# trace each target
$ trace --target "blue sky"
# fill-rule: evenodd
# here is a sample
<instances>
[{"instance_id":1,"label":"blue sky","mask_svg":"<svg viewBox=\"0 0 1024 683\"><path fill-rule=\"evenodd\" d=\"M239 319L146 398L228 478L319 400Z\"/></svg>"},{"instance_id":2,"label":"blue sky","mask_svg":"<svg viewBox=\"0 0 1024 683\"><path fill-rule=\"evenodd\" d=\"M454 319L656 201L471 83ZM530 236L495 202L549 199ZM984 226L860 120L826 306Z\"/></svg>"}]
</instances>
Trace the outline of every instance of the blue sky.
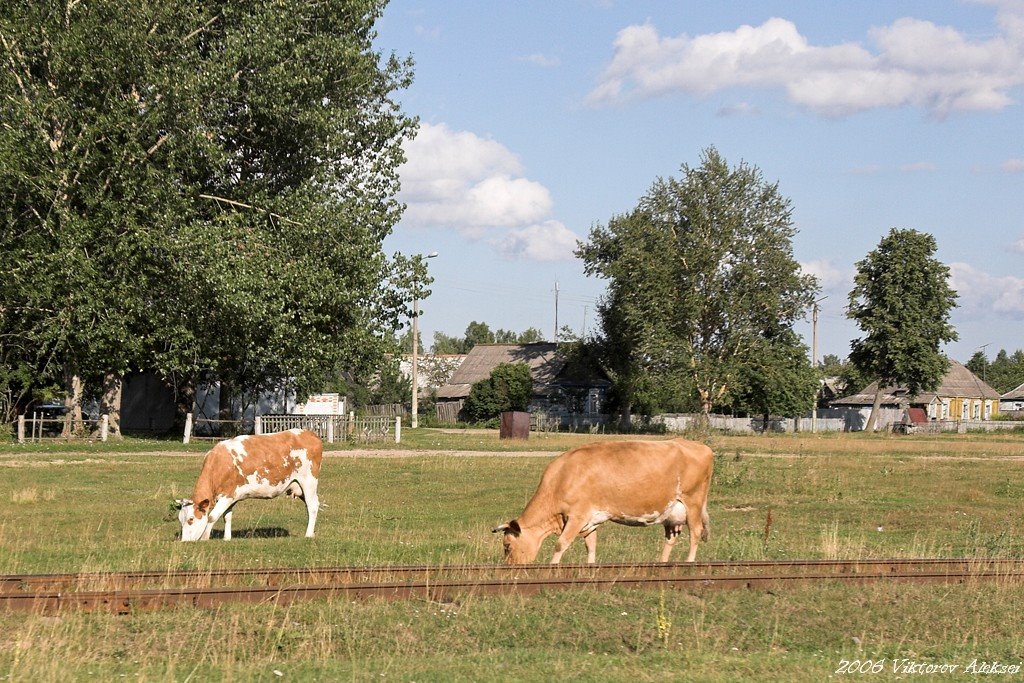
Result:
<instances>
[{"instance_id":1,"label":"blue sky","mask_svg":"<svg viewBox=\"0 0 1024 683\"><path fill-rule=\"evenodd\" d=\"M792 201L796 257L823 285L818 354L846 355L859 330L843 315L855 266L893 226L933 233L961 301L952 319L961 337L945 351L962 362L984 344L991 359L999 348L1024 349L1024 0L805 2L666 2L578 0L508 2L393 0L378 24L378 49L415 59L415 83L398 97L407 113L421 117L420 135L407 146L408 162L401 170L406 213L384 248L409 254L432 252L433 295L421 305L423 341L429 346L434 330L460 336L472 319L517 332L533 326L553 336L558 282L558 325L591 333L604 281L586 277L572 250L594 225L631 210L658 177L679 176L682 164L697 165L702 149L714 145L733 166L742 161L756 165ZM810 344L810 321L797 327Z\"/></svg>"}]
</instances>

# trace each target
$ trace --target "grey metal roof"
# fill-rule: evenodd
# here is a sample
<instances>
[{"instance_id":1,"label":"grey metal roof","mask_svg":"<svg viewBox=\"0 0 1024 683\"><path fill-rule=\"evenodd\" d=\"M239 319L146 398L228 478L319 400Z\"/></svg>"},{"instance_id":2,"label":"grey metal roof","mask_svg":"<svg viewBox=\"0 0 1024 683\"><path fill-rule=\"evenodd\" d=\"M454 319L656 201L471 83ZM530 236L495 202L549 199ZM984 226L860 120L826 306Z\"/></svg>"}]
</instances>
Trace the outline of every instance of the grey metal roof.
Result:
<instances>
[{"instance_id":1,"label":"grey metal roof","mask_svg":"<svg viewBox=\"0 0 1024 683\"><path fill-rule=\"evenodd\" d=\"M1024 384L1021 385L1010 391L1002 395L1001 398L1008 400L1024 399Z\"/></svg>"}]
</instances>

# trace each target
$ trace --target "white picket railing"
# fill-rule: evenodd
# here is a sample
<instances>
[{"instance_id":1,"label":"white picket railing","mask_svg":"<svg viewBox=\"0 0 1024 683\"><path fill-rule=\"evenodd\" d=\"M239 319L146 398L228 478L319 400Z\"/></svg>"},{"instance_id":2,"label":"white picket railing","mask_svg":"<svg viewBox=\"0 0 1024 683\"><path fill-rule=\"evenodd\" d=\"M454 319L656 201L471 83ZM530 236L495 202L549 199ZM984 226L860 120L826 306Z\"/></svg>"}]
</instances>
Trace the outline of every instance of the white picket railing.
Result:
<instances>
[{"instance_id":1,"label":"white picket railing","mask_svg":"<svg viewBox=\"0 0 1024 683\"><path fill-rule=\"evenodd\" d=\"M311 430L328 443L340 442L369 443L392 441L401 443L401 418L393 418L386 416L370 416L358 417L350 413L334 415L268 415L256 416L253 425L253 434L268 434L295 428ZM186 419L183 443L189 443L192 438L200 438L193 435L193 422L189 414Z\"/></svg>"}]
</instances>

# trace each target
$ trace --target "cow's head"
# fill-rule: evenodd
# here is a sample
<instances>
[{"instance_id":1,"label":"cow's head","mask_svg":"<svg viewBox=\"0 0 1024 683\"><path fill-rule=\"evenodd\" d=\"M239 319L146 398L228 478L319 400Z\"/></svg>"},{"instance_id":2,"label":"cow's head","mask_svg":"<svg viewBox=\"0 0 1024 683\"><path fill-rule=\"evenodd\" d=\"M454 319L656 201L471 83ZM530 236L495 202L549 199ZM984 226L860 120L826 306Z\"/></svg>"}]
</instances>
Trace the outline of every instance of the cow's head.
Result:
<instances>
[{"instance_id":1,"label":"cow's head","mask_svg":"<svg viewBox=\"0 0 1024 683\"><path fill-rule=\"evenodd\" d=\"M178 519L181 525L181 541L197 541L201 539L206 528L208 519L207 514L210 501L205 499L197 504L187 498L174 501L179 508Z\"/></svg>"},{"instance_id":2,"label":"cow's head","mask_svg":"<svg viewBox=\"0 0 1024 683\"><path fill-rule=\"evenodd\" d=\"M535 531L522 529L517 520L513 520L508 523L500 525L492 530L493 533L503 532L504 557L506 564L524 564L533 562L537 557L543 537Z\"/></svg>"}]
</instances>

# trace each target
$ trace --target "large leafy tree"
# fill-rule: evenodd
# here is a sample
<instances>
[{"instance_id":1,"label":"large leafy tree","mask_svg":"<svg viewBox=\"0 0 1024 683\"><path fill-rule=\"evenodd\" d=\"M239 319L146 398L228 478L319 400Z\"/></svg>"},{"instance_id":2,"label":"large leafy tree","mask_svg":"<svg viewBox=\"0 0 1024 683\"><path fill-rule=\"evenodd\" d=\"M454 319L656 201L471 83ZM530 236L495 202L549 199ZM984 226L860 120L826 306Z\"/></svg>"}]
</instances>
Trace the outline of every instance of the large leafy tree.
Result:
<instances>
[{"instance_id":1,"label":"large leafy tree","mask_svg":"<svg viewBox=\"0 0 1024 683\"><path fill-rule=\"evenodd\" d=\"M706 149L698 167L683 166L681 178L658 179L633 211L592 228L588 241L578 251L587 273L608 279L608 292L597 309L610 354L609 369L625 395L621 399L626 414L638 389L652 378L690 388L705 415L738 391L743 365L754 358L766 336L780 341L810 303L817 286L813 277L803 275L792 253L793 228L789 201L781 195L776 184L766 182L758 168L742 163L732 168L713 147Z\"/></svg>"},{"instance_id":2,"label":"large leafy tree","mask_svg":"<svg viewBox=\"0 0 1024 683\"><path fill-rule=\"evenodd\" d=\"M949 321L950 313L956 305L956 294L949 284L949 268L934 257L938 245L932 235L914 230L893 228L865 258L857 263L853 289L850 293L847 315L857 323L865 335L851 343L850 360L863 375L878 381L878 389L865 430L874 430L883 388L897 385L905 387L911 395L936 388L950 365L948 359L940 350L940 344L958 339L957 333Z\"/></svg>"},{"instance_id":3,"label":"large leafy tree","mask_svg":"<svg viewBox=\"0 0 1024 683\"><path fill-rule=\"evenodd\" d=\"M29 340L17 353L39 379L86 377L152 367L188 386L201 372L236 391L254 392L288 378L307 391L340 366L374 365L407 309L411 284L426 277L421 262L387 258L380 247L402 210L395 198L402 143L416 126L391 99L411 79L411 63L373 51L373 26L385 2L364 0L139 3L105 0L91 3L6 3L0 16L0 247L18 267L0 272L0 336Z\"/></svg>"}]
</instances>

